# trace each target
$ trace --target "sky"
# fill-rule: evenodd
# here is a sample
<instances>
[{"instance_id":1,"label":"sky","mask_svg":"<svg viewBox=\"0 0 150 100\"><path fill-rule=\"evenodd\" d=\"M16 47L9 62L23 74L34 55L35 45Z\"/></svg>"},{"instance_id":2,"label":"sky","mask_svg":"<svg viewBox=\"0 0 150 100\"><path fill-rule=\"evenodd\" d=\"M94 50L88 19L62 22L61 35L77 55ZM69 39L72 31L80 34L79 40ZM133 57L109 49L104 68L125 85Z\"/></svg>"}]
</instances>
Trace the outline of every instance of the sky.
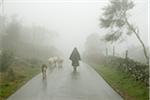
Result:
<instances>
[{"instance_id":1,"label":"sky","mask_svg":"<svg viewBox=\"0 0 150 100\"><path fill-rule=\"evenodd\" d=\"M8 16L14 15L15 14L22 20L24 24L29 25L38 25L43 26L49 29L57 32L59 36L55 43L58 49L62 50L66 54L71 51L74 47L77 47L82 53L84 50L84 44L86 40L87 36L93 33L99 34L101 38L106 32L106 31L99 26L100 22L99 23L99 19L102 15L102 8L107 5L109 1L107 0L3 0L5 1L4 10L4 14ZM130 21L139 27L140 31L140 35L142 39L147 46L148 42L148 0L132 0L134 1L136 5L132 11L130 12L131 14ZM116 49L120 50L121 47L126 48L130 47L134 45L139 45L139 43L135 37L136 36L132 36L132 37L127 38L125 42L121 44L119 44L120 46Z\"/></svg>"}]
</instances>

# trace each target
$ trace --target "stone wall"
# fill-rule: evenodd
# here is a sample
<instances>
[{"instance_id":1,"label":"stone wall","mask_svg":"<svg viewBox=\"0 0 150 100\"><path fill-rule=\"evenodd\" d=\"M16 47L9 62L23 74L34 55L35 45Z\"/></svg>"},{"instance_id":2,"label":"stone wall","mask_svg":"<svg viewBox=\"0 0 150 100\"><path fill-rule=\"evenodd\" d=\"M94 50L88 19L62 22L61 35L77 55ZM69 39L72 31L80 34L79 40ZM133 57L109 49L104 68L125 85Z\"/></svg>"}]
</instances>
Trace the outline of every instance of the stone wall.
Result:
<instances>
[{"instance_id":1,"label":"stone wall","mask_svg":"<svg viewBox=\"0 0 150 100\"><path fill-rule=\"evenodd\" d=\"M148 87L149 85L149 65L144 64L134 61L131 59L127 58L127 59L116 57L110 57L112 56L108 57L107 58L105 62L106 66L108 66L116 68L121 71L126 73L133 77L136 81L139 81L144 82Z\"/></svg>"}]
</instances>

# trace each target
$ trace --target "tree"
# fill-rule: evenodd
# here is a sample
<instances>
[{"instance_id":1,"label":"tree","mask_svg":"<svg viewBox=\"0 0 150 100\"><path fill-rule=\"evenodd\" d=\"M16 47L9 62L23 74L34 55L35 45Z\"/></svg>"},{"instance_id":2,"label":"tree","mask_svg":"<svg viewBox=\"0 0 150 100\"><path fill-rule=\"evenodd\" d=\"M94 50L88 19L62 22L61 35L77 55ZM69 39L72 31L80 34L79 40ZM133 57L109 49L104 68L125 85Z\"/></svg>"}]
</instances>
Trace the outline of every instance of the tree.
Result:
<instances>
[{"instance_id":1,"label":"tree","mask_svg":"<svg viewBox=\"0 0 150 100\"><path fill-rule=\"evenodd\" d=\"M103 63L104 61L105 55L104 57L105 51L105 47L106 49L105 44L104 42L100 40L100 36L98 34L94 33L95 34L90 34L86 39L85 46L85 50L83 56L83 57L87 62L91 61L97 63Z\"/></svg>"},{"instance_id":2,"label":"tree","mask_svg":"<svg viewBox=\"0 0 150 100\"><path fill-rule=\"evenodd\" d=\"M9 68L7 74L7 76L8 80L12 81L16 79L15 73L13 69L11 68Z\"/></svg>"},{"instance_id":3,"label":"tree","mask_svg":"<svg viewBox=\"0 0 150 100\"><path fill-rule=\"evenodd\" d=\"M1 45L3 50L12 50L14 52L18 49L21 43L20 34L22 26L18 20L17 21L16 17L13 17L9 23L7 23L6 27L5 25L4 34L2 36L1 41Z\"/></svg>"},{"instance_id":4,"label":"tree","mask_svg":"<svg viewBox=\"0 0 150 100\"><path fill-rule=\"evenodd\" d=\"M109 5L103 8L104 12L103 11L103 15L100 19L101 23L101 27L108 29L109 29L109 34L106 34L105 36L105 40L108 41L114 42L120 39L123 34L129 35L134 34L139 41L143 48L144 53L146 60L147 58L147 63L149 62L149 58L148 54L146 50L146 48L140 36L139 35L139 29L129 22L129 10L134 9L132 8L136 5L134 5L133 1L127 0L111 0Z\"/></svg>"},{"instance_id":5,"label":"tree","mask_svg":"<svg viewBox=\"0 0 150 100\"><path fill-rule=\"evenodd\" d=\"M2 38L5 32L5 31L6 18L5 17L0 15L0 50L1 48L2 42Z\"/></svg>"},{"instance_id":6,"label":"tree","mask_svg":"<svg viewBox=\"0 0 150 100\"><path fill-rule=\"evenodd\" d=\"M7 71L7 70L12 63L14 59L14 57L13 52L12 52L8 50L3 50L1 55L0 56L0 72L4 72Z\"/></svg>"}]
</instances>

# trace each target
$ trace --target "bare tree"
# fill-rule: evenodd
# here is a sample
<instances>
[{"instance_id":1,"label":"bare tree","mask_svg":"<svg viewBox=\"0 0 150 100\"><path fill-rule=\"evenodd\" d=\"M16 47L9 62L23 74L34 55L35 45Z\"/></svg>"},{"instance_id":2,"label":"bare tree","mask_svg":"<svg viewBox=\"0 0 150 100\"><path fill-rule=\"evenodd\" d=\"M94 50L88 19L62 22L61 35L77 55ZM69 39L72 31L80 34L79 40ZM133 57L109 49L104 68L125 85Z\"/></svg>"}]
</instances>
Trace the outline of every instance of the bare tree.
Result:
<instances>
[{"instance_id":1,"label":"bare tree","mask_svg":"<svg viewBox=\"0 0 150 100\"><path fill-rule=\"evenodd\" d=\"M147 63L149 62L149 58L148 54L146 50L146 48L140 36L139 35L139 29L129 22L129 16L128 11L132 9L135 5L134 5L133 1L127 0L111 0L109 5L103 8L104 12L103 15L100 19L101 23L101 27L108 29L109 29L109 34L106 34L105 39L106 41L110 41L114 42L118 40L123 34L129 35L134 34L139 41L143 48L144 53L146 60L147 58Z\"/></svg>"}]
</instances>

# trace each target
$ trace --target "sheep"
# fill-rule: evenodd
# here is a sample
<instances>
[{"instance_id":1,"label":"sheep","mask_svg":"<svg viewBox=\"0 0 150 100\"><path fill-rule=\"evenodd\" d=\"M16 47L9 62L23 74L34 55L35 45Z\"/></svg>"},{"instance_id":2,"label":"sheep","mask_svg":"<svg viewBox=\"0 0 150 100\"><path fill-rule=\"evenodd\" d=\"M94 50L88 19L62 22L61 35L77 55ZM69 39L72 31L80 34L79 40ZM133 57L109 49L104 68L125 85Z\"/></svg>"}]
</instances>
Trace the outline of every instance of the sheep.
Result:
<instances>
[{"instance_id":1,"label":"sheep","mask_svg":"<svg viewBox=\"0 0 150 100\"><path fill-rule=\"evenodd\" d=\"M50 57L48 60L49 63L51 67L55 67L54 66L59 68L60 67L61 68L63 63L63 59L61 57L53 56L55 57Z\"/></svg>"},{"instance_id":2,"label":"sheep","mask_svg":"<svg viewBox=\"0 0 150 100\"><path fill-rule=\"evenodd\" d=\"M55 57L50 57L48 60L48 62L51 68L55 67L54 66L54 63L56 67L56 62L54 58Z\"/></svg>"},{"instance_id":3,"label":"sheep","mask_svg":"<svg viewBox=\"0 0 150 100\"><path fill-rule=\"evenodd\" d=\"M46 66L46 64L42 64L41 70L42 70L43 79L47 78L46 77L47 64Z\"/></svg>"},{"instance_id":4,"label":"sheep","mask_svg":"<svg viewBox=\"0 0 150 100\"><path fill-rule=\"evenodd\" d=\"M63 59L60 57L58 57L57 62L59 68L62 68L63 64Z\"/></svg>"},{"instance_id":5,"label":"sheep","mask_svg":"<svg viewBox=\"0 0 150 100\"><path fill-rule=\"evenodd\" d=\"M54 62L53 56L52 58L51 56L48 60L48 61L51 66Z\"/></svg>"}]
</instances>

